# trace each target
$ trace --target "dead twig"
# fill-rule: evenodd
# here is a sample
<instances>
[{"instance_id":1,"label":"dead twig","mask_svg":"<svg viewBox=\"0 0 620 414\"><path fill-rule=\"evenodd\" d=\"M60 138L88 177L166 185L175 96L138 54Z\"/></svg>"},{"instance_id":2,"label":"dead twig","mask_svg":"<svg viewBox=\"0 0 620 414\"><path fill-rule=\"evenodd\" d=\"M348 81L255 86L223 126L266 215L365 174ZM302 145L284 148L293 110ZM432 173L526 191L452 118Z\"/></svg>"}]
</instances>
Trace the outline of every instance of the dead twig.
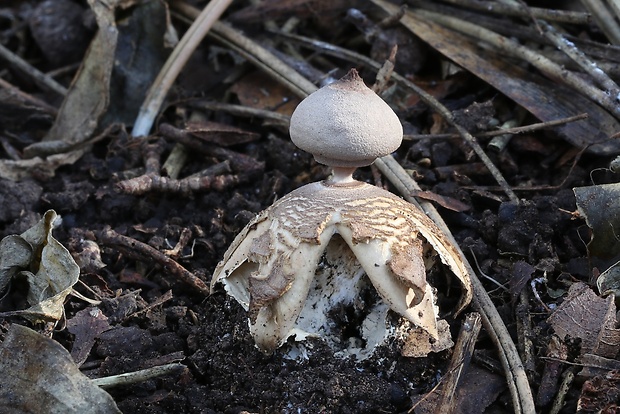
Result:
<instances>
[{"instance_id":1,"label":"dead twig","mask_svg":"<svg viewBox=\"0 0 620 414\"><path fill-rule=\"evenodd\" d=\"M221 191L234 185L238 184L241 180L237 175L212 175L210 170L205 170L205 175L180 179L174 179L160 176L156 174L147 174L117 183L115 188L124 193L134 195L141 195L153 191L157 192L170 193L188 197L197 192L212 190Z\"/></svg>"},{"instance_id":2,"label":"dead twig","mask_svg":"<svg viewBox=\"0 0 620 414\"><path fill-rule=\"evenodd\" d=\"M588 114L584 113L575 116L567 117L551 121L536 123L518 127L507 128L499 130L476 133L474 137L478 138L495 137L509 134L511 135L515 135L532 132L539 130L548 128L588 118ZM447 133L443 134L430 134L404 135L403 139L408 140L435 139L447 139L460 137L460 135L455 133Z\"/></svg>"},{"instance_id":3,"label":"dead twig","mask_svg":"<svg viewBox=\"0 0 620 414\"><path fill-rule=\"evenodd\" d=\"M215 111L224 111L236 116L252 118L262 118L287 127L287 129L290 120L290 116L267 110L240 105L218 102L214 102L202 100L196 100L188 103L189 106L197 108Z\"/></svg>"},{"instance_id":4,"label":"dead twig","mask_svg":"<svg viewBox=\"0 0 620 414\"><path fill-rule=\"evenodd\" d=\"M620 27L616 22L613 15L602 0L581 0L581 2L589 11L598 25L608 38L612 44L620 44Z\"/></svg>"},{"instance_id":5,"label":"dead twig","mask_svg":"<svg viewBox=\"0 0 620 414\"><path fill-rule=\"evenodd\" d=\"M543 29L546 37L560 50L573 60L583 71L589 75L610 95L617 99L620 95L620 89L616 83L592 60L584 53L575 46L575 44L569 41L552 26L543 21L538 21Z\"/></svg>"},{"instance_id":6,"label":"dead twig","mask_svg":"<svg viewBox=\"0 0 620 414\"><path fill-rule=\"evenodd\" d=\"M521 7L510 4L503 4L499 2L493 1L463 0L443 0L446 2L489 13L497 14L501 16L505 15L527 17L531 16L542 19L564 23L577 24L589 24L591 21L591 14L583 12L549 9L534 7L528 7L529 11L524 11Z\"/></svg>"},{"instance_id":7,"label":"dead twig","mask_svg":"<svg viewBox=\"0 0 620 414\"><path fill-rule=\"evenodd\" d=\"M0 56L31 78L40 85L47 89L55 92L61 96L65 96L68 92L68 90L54 79L35 68L26 61L12 52L1 44L0 45Z\"/></svg>"},{"instance_id":8,"label":"dead twig","mask_svg":"<svg viewBox=\"0 0 620 414\"><path fill-rule=\"evenodd\" d=\"M125 179L116 183L116 189L126 194L141 195L154 191L175 194L188 197L199 191L215 190L220 191L240 182L240 176L230 174L230 162L219 163L204 170L181 179L161 176L161 163L160 159L164 149L164 140L160 139L154 142L144 141L142 148L144 155L144 171L138 176ZM232 156L225 149L216 147L211 153L230 158L237 159ZM175 129L179 135L185 131ZM245 161L251 157L241 158ZM253 166L257 164L252 158ZM247 162L241 164L247 166ZM219 152L227 152L222 154Z\"/></svg>"},{"instance_id":9,"label":"dead twig","mask_svg":"<svg viewBox=\"0 0 620 414\"><path fill-rule=\"evenodd\" d=\"M169 272L182 282L190 286L200 293L207 296L211 293L207 284L174 260L158 250L146 244L129 237L120 234L106 226L102 231L98 232L97 237L101 244L121 250L124 254L137 260L153 261L163 267L164 270Z\"/></svg>"},{"instance_id":10,"label":"dead twig","mask_svg":"<svg viewBox=\"0 0 620 414\"><path fill-rule=\"evenodd\" d=\"M501 0L503 6L518 8L532 18L537 27L554 46L564 53L603 88L607 94L617 98L620 92L618 85L603 71L599 68L597 64L571 42L566 39L556 28L540 18L541 16L535 15L534 8L527 7L524 3L516 0Z\"/></svg>"},{"instance_id":11,"label":"dead twig","mask_svg":"<svg viewBox=\"0 0 620 414\"><path fill-rule=\"evenodd\" d=\"M123 386L140 382L143 382L149 379L160 377L165 375L180 374L188 369L185 365L178 363L172 363L170 364L162 365L128 373L93 379L90 381L95 385L100 387L106 389L118 386Z\"/></svg>"},{"instance_id":12,"label":"dead twig","mask_svg":"<svg viewBox=\"0 0 620 414\"><path fill-rule=\"evenodd\" d=\"M129 315L126 319L128 319L132 317L136 317L150 311L156 307L163 304L163 303L167 302L173 298L172 290L169 290L162 295L156 298L153 302L149 304L145 307Z\"/></svg>"},{"instance_id":13,"label":"dead twig","mask_svg":"<svg viewBox=\"0 0 620 414\"><path fill-rule=\"evenodd\" d=\"M531 315L529 312L529 297L527 289L523 289L520 293L515 311L517 326L517 343L524 366L527 372L531 373L535 373L535 348L531 338L534 338L532 326Z\"/></svg>"},{"instance_id":14,"label":"dead twig","mask_svg":"<svg viewBox=\"0 0 620 414\"><path fill-rule=\"evenodd\" d=\"M476 313L467 314L461 326L458 338L453 350L453 354L448 372L443 379L443 386L441 390L441 400L435 409L435 413L440 414L449 414L455 411L457 401L454 397L463 373L467 372L474 350L476 341L481 328L481 319L480 314Z\"/></svg>"},{"instance_id":15,"label":"dead twig","mask_svg":"<svg viewBox=\"0 0 620 414\"><path fill-rule=\"evenodd\" d=\"M33 105L52 116L57 116L58 112L58 109L39 99L33 96L22 91L18 88L1 78L0 79L0 88L7 90L11 94L17 97L21 101Z\"/></svg>"},{"instance_id":16,"label":"dead twig","mask_svg":"<svg viewBox=\"0 0 620 414\"><path fill-rule=\"evenodd\" d=\"M164 137L169 138L185 146L205 154L228 161L233 170L242 173L249 173L263 169L263 163L259 162L255 159L247 155L214 145L201 140L187 131L180 129L168 124L163 124L159 126L159 131Z\"/></svg>"},{"instance_id":17,"label":"dead twig","mask_svg":"<svg viewBox=\"0 0 620 414\"><path fill-rule=\"evenodd\" d=\"M562 376L562 381L555 399L549 412L551 414L558 414L564 406L565 400L569 392L576 373L579 369L576 367L571 367L566 370Z\"/></svg>"},{"instance_id":18,"label":"dead twig","mask_svg":"<svg viewBox=\"0 0 620 414\"><path fill-rule=\"evenodd\" d=\"M580 149L574 156L573 161L567 174L559 184L555 185L533 185L513 187L514 191L541 191L558 190L564 188L572 174L578 162L581 158L587 148ZM491 191L496 191L500 189L498 187L484 186L463 186L460 188L467 189L473 189Z\"/></svg>"},{"instance_id":19,"label":"dead twig","mask_svg":"<svg viewBox=\"0 0 620 414\"><path fill-rule=\"evenodd\" d=\"M614 13L616 17L616 18L620 18L620 1L618 0L608 0L608 4L611 9Z\"/></svg>"}]
</instances>

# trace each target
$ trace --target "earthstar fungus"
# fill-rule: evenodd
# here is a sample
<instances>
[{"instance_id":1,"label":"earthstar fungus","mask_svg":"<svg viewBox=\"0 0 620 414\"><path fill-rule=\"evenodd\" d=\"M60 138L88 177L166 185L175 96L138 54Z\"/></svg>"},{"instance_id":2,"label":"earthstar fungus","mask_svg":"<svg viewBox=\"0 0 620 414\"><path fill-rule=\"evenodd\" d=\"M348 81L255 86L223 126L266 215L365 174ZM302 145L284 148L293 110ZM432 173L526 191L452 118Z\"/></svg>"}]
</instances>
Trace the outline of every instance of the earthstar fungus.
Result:
<instances>
[{"instance_id":1,"label":"earthstar fungus","mask_svg":"<svg viewBox=\"0 0 620 414\"><path fill-rule=\"evenodd\" d=\"M426 272L433 265L435 255L457 276L463 287L463 295L456 311L462 310L471 298L471 288L466 269L457 252L437 226L418 208L386 190L352 179L355 168L367 165L399 148L402 138L402 127L397 116L383 100L366 86L353 68L346 76L312 94L299 104L291 118L290 132L292 141L300 148L312 153L318 162L331 166L334 172L330 179L306 185L290 193L259 214L237 236L214 271L211 287L221 282L227 291L249 312L250 330L259 348L269 353L280 346L292 335L302 338L317 332L304 332L298 320L318 272L317 267L336 233L345 242L381 298L391 309L436 339L439 335L434 290L426 281ZM321 285L326 294L338 296Z\"/></svg>"}]
</instances>

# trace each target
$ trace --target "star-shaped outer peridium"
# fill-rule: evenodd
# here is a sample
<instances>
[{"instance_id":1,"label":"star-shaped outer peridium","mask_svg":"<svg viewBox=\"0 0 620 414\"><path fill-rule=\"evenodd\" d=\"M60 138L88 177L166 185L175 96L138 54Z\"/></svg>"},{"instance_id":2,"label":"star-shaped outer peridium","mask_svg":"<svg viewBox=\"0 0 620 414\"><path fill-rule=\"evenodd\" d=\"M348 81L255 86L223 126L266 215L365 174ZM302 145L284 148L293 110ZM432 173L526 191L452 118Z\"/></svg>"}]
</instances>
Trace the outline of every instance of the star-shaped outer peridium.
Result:
<instances>
[{"instance_id":1,"label":"star-shaped outer peridium","mask_svg":"<svg viewBox=\"0 0 620 414\"><path fill-rule=\"evenodd\" d=\"M379 294L391 309L425 330L433 337L437 337L437 330L433 291L426 281L426 272L436 252L458 278L463 286L463 295L455 312L462 310L472 298L471 285L466 268L455 248L436 225L415 206L380 188L357 181L344 184L312 183L292 192L275 203L250 222L236 238L215 270L211 286L223 281L227 291L250 312L250 328L257 345L268 353L282 344L294 331L297 319L303 307L320 260L333 235L338 233L350 248Z\"/></svg>"}]
</instances>

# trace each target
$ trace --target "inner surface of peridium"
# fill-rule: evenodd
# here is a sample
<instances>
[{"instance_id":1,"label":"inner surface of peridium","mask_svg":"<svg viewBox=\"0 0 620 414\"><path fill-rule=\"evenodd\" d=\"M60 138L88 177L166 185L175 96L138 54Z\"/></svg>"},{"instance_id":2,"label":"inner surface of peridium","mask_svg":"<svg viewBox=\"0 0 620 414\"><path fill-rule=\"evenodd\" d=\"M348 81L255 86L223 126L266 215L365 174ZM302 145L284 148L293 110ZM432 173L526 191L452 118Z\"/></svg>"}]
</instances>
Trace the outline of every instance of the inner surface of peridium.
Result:
<instances>
[{"instance_id":1,"label":"inner surface of peridium","mask_svg":"<svg viewBox=\"0 0 620 414\"><path fill-rule=\"evenodd\" d=\"M386 317L389 307L379 296L356 258L349 247L339 235L335 234L332 238L316 269L315 275L300 315L297 320L296 328L307 333L322 337L335 352L343 356L354 355L361 359L368 357L389 335L386 325Z\"/></svg>"}]
</instances>

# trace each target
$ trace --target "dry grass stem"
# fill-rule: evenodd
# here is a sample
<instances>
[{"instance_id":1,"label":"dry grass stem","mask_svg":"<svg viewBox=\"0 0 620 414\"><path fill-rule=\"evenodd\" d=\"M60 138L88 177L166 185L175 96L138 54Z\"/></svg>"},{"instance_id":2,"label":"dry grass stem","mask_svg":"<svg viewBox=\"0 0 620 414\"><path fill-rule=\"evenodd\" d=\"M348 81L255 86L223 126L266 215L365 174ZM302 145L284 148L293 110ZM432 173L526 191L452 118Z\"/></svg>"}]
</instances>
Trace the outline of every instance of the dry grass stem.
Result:
<instances>
[{"instance_id":1,"label":"dry grass stem","mask_svg":"<svg viewBox=\"0 0 620 414\"><path fill-rule=\"evenodd\" d=\"M620 18L620 1L616 0L609 0L609 6L612 10L616 17L616 18Z\"/></svg>"},{"instance_id":2,"label":"dry grass stem","mask_svg":"<svg viewBox=\"0 0 620 414\"><path fill-rule=\"evenodd\" d=\"M613 15L605 4L605 3L600 0L582 0L581 3L589 10L597 24L612 43L616 45L620 44L620 26L616 22Z\"/></svg>"},{"instance_id":3,"label":"dry grass stem","mask_svg":"<svg viewBox=\"0 0 620 414\"><path fill-rule=\"evenodd\" d=\"M539 29L543 32L545 37L558 49L564 53L578 65L584 72L588 74L610 95L618 98L620 90L617 84L603 71L599 68L597 64L571 42L553 26L534 14L534 8L529 8L515 0L502 0L504 5L524 9L533 20Z\"/></svg>"},{"instance_id":4,"label":"dry grass stem","mask_svg":"<svg viewBox=\"0 0 620 414\"><path fill-rule=\"evenodd\" d=\"M290 116L267 110L240 105L202 100L198 100L189 102L189 106L205 110L216 111L223 111L236 116L251 118L261 118L274 123L280 124L287 127L290 120Z\"/></svg>"}]
</instances>

